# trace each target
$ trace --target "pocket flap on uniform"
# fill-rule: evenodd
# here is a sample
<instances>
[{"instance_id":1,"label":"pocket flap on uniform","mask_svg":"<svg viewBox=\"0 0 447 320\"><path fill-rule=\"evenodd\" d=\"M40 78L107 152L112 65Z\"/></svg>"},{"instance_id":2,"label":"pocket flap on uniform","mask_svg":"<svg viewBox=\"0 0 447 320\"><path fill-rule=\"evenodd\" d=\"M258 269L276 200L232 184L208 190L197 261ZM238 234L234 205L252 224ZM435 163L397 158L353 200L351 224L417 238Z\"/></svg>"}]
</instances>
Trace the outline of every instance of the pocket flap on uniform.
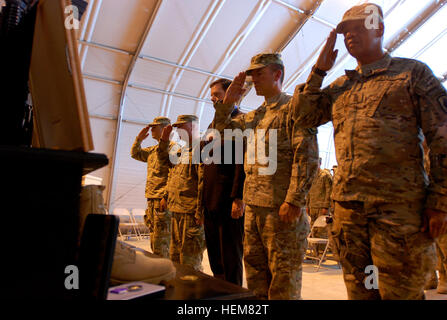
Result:
<instances>
[{"instance_id":1,"label":"pocket flap on uniform","mask_svg":"<svg viewBox=\"0 0 447 320\"><path fill-rule=\"evenodd\" d=\"M367 104L367 108L366 115L369 117L373 117L376 112L386 93L391 85L391 83L383 82L383 86L378 90L377 89L376 93L368 97L365 103Z\"/></svg>"}]
</instances>

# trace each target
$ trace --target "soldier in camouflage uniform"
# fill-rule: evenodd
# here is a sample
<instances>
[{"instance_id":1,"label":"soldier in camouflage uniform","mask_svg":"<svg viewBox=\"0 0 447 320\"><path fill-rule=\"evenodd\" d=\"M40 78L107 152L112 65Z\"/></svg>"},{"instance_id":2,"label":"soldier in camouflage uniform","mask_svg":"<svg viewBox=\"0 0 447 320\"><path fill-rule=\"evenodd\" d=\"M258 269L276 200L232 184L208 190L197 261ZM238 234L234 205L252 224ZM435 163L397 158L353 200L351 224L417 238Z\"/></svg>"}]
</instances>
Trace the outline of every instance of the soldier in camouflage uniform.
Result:
<instances>
[{"instance_id":1,"label":"soldier in camouflage uniform","mask_svg":"<svg viewBox=\"0 0 447 320\"><path fill-rule=\"evenodd\" d=\"M245 154L244 168L246 175L243 194L243 200L246 205L245 219L244 260L248 287L261 299L301 299L302 263L309 233L309 225L305 208L305 198L318 167L318 148L316 138L316 129L302 129L296 125L289 115L291 106L289 102L291 97L281 91L284 74L284 66L279 54L260 54L253 57L247 73L251 75L257 94L265 97L265 102L258 108L236 119L231 118L231 111L243 94L246 72L241 72L228 88L224 100L214 104L216 111L214 119L215 129L221 131L226 128L230 129L253 130L258 133L265 129L266 135L255 134L254 141L248 140L247 150L252 142L258 144L265 141L265 154L277 153L276 170L273 174L263 174L266 165L261 162L257 153L255 164L248 162L248 150ZM270 138L276 132L277 138L277 149L268 151Z\"/></svg>"},{"instance_id":2,"label":"soldier in camouflage uniform","mask_svg":"<svg viewBox=\"0 0 447 320\"><path fill-rule=\"evenodd\" d=\"M177 151L177 163L173 163L173 159L168 151L168 146L169 136L172 130L172 126L167 126L163 131L160 144L164 151L164 157L169 157L172 168L169 177L166 192L164 197L167 201L167 205L168 211L172 213L170 257L172 261L191 266L198 271L202 271L202 260L205 247L205 243L203 223L203 208L202 204L203 190L203 166L200 162L200 152L198 160L195 152L200 151L200 144L195 146L192 142L199 142L200 140L197 124L198 118L194 115L180 115L173 126L178 128L180 132L180 138L187 143Z\"/></svg>"},{"instance_id":3,"label":"soldier in camouflage uniform","mask_svg":"<svg viewBox=\"0 0 447 320\"><path fill-rule=\"evenodd\" d=\"M383 15L380 6L369 3L349 9L345 14L341 23L331 33L305 85L296 89L294 119L304 127L318 126L332 120L334 128L335 142L338 169L334 178L332 197L335 201L335 213L332 231L342 266L349 299L425 299L423 287L434 268L435 254L432 240L447 232L447 98L446 91L427 66L419 61L393 57L383 52L382 46L384 30ZM358 67L349 71L326 88L320 89L324 77L334 64L337 54L334 50L337 33L343 33L348 52L357 59ZM425 135L430 151L431 171L430 182L424 172L421 131ZM378 289L367 289L365 268L369 265L375 265L378 270ZM370 26L371 21L378 21L375 27ZM371 20L371 9L377 13Z\"/></svg>"},{"instance_id":4,"label":"soldier in camouflage uniform","mask_svg":"<svg viewBox=\"0 0 447 320\"><path fill-rule=\"evenodd\" d=\"M311 220L311 227L317 218L322 215L330 215L331 200L330 196L332 189L332 176L328 170L319 168L317 175L313 181L306 199L306 208ZM312 232L312 236L315 237L327 239L328 237L328 225L324 228L314 228ZM324 251L325 245L323 244L315 244L314 248L317 254ZM321 157L318 164L321 166Z\"/></svg>"},{"instance_id":5,"label":"soldier in camouflage uniform","mask_svg":"<svg viewBox=\"0 0 447 320\"><path fill-rule=\"evenodd\" d=\"M318 169L317 175L312 183L312 184L306 199L306 203L311 220L311 226L320 215L329 215L329 209L331 206L331 200L330 196L332 189L332 176L327 170L323 169ZM321 157L319 162L321 167Z\"/></svg>"},{"instance_id":6,"label":"soldier in camouflage uniform","mask_svg":"<svg viewBox=\"0 0 447 320\"><path fill-rule=\"evenodd\" d=\"M164 127L170 124L170 120L165 117L157 117L149 125L142 129L136 138L131 150L131 156L135 159L147 163L147 178L145 194L147 201L147 207L145 217L145 222L149 229L152 252L163 257L168 258L169 256L171 215L164 208L160 208L160 201L165 192L169 171L169 158L160 158L160 144L146 148L141 148L142 141L148 137L148 131L151 130L152 136L155 140L159 141ZM172 147L173 143L169 145Z\"/></svg>"}]
</instances>

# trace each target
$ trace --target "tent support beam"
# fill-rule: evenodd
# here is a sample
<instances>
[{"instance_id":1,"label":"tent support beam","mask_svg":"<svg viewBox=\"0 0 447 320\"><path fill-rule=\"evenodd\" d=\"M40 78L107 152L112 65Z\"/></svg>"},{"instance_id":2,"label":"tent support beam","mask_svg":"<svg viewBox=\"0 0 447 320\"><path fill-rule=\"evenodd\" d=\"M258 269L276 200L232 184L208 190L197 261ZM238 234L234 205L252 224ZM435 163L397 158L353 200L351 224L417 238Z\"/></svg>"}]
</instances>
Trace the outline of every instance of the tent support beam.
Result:
<instances>
[{"instance_id":1,"label":"tent support beam","mask_svg":"<svg viewBox=\"0 0 447 320\"><path fill-rule=\"evenodd\" d=\"M115 179L117 171L118 165L118 150L119 144L122 128L122 120L124 112L125 101L126 93L128 88L131 75L135 67L137 59L141 52L150 30L157 15L160 7L162 3L162 0L158 0L152 13L148 20L135 52L130 63L124 80L120 99L120 103L118 112L118 116L115 134L114 143L113 153L111 161L111 167L109 179L108 183L110 187L107 190L106 205L109 212L112 212L112 199L114 192L116 188L115 183Z\"/></svg>"}]
</instances>

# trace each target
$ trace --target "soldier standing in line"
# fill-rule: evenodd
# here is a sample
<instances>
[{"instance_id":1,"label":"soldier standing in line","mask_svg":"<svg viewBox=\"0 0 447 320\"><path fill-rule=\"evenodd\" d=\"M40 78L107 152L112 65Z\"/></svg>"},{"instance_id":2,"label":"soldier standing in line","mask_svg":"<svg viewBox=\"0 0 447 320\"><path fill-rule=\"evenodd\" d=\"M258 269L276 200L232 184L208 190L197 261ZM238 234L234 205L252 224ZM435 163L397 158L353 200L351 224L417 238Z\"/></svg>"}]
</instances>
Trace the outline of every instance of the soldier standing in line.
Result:
<instances>
[{"instance_id":1,"label":"soldier standing in line","mask_svg":"<svg viewBox=\"0 0 447 320\"><path fill-rule=\"evenodd\" d=\"M171 215L162 207L160 207L160 201L165 192L169 171L169 159L165 158L160 158L160 141L162 131L164 127L170 124L170 119L163 117L157 117L149 125L142 129L136 138L131 150L131 156L135 159L147 163L147 176L145 194L147 201L147 207L145 217L145 222L149 229L152 252L163 257L168 258L169 256ZM152 138L159 142L157 145L147 148L141 148L141 144L148 136L151 129Z\"/></svg>"},{"instance_id":2,"label":"soldier standing in line","mask_svg":"<svg viewBox=\"0 0 447 320\"><path fill-rule=\"evenodd\" d=\"M163 196L162 205L167 205L167 211L172 214L171 233L170 256L171 260L178 263L191 266L196 270L201 271L203 254L205 247L203 220L203 207L202 203L203 189L203 166L200 162L200 152L199 158L195 162L195 153L200 151L200 144L194 145L195 142L200 142L199 130L197 125L198 119L196 115L180 115L172 126L166 126L163 130L160 143L160 148L163 154L163 158L169 158L172 167L167 184L166 192ZM186 143L177 153L178 157L172 157L173 150L170 155L168 150L169 136L172 131L172 127L177 127L181 139ZM175 163L171 162L175 159Z\"/></svg>"},{"instance_id":3,"label":"soldier standing in line","mask_svg":"<svg viewBox=\"0 0 447 320\"><path fill-rule=\"evenodd\" d=\"M319 166L317 175L313 181L306 199L306 209L311 219L311 228L316 220L319 216L325 216L330 214L331 200L330 196L332 189L332 177L329 171L325 169L321 169L321 157L319 160ZM314 228L311 236L328 239L328 225L324 228ZM317 254L323 250L324 250L324 245L316 243L315 248Z\"/></svg>"},{"instance_id":4,"label":"soldier standing in line","mask_svg":"<svg viewBox=\"0 0 447 320\"><path fill-rule=\"evenodd\" d=\"M350 9L344 15L341 23L331 33L304 87L296 88L294 118L300 126L309 127L319 126L332 120L334 126L335 144L338 168L334 179L332 197L335 201L334 221L332 231L342 266L349 299L424 299L424 286L434 268L435 254L432 240L447 232L447 94L440 82L426 65L416 60L392 57L382 50L384 30L382 9L374 4L367 3ZM339 78L326 88L320 89L324 77L334 64L337 54L334 49L337 33L343 33L347 50L359 62L356 70L346 70L346 75ZM423 168L422 131L425 135L430 151L431 173L429 182ZM366 285L367 266L375 265L378 271L378 287Z\"/></svg>"},{"instance_id":5,"label":"soldier standing in line","mask_svg":"<svg viewBox=\"0 0 447 320\"><path fill-rule=\"evenodd\" d=\"M317 175L313 181L311 187L307 196L306 204L308 209L308 213L311 218L311 226L320 215L329 215L329 209L331 206L331 199L330 197L332 189L332 176L327 170L319 168ZM318 164L321 166L321 157Z\"/></svg>"},{"instance_id":6,"label":"soldier standing in line","mask_svg":"<svg viewBox=\"0 0 447 320\"><path fill-rule=\"evenodd\" d=\"M259 299L301 299L302 262L307 244L306 238L309 233L309 225L305 209L305 198L318 167L318 148L316 138L316 129L300 129L289 116L291 108L291 97L281 91L284 77L284 66L279 54L260 54L253 57L248 71L239 74L229 87L223 100L215 103L216 114L213 121L216 129L221 132L225 129L240 129L245 132L249 131L253 133L247 144L244 165L246 175L243 194L243 200L246 205L245 218L244 261L248 288L254 292ZM231 112L244 93L246 74L251 75L257 95L263 96L266 100L260 107L236 119L231 118ZM270 164L276 166L274 173L269 171L259 152L265 142L264 155L277 156ZM249 150L257 145L257 152L254 163L248 160L253 155Z\"/></svg>"}]
</instances>

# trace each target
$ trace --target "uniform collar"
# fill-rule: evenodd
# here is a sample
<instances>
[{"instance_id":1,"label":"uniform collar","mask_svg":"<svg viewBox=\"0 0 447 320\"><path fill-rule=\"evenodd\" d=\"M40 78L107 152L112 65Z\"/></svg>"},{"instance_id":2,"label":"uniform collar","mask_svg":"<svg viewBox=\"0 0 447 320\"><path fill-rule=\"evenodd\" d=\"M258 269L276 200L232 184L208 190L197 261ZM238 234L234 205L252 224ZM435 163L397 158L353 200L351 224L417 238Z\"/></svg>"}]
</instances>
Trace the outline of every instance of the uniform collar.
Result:
<instances>
[{"instance_id":1,"label":"uniform collar","mask_svg":"<svg viewBox=\"0 0 447 320\"><path fill-rule=\"evenodd\" d=\"M265 100L262 106L267 108L270 109L275 108L282 99L285 94L286 93L280 92L279 94L270 98Z\"/></svg>"},{"instance_id":2,"label":"uniform collar","mask_svg":"<svg viewBox=\"0 0 447 320\"><path fill-rule=\"evenodd\" d=\"M267 99L265 99L265 105L270 105L275 103L278 102L281 97L282 93L282 92L277 95L272 97L271 97Z\"/></svg>"},{"instance_id":3,"label":"uniform collar","mask_svg":"<svg viewBox=\"0 0 447 320\"><path fill-rule=\"evenodd\" d=\"M356 80L362 77L367 77L387 71L390 65L391 61L391 57L387 52L382 58L370 64L361 66L362 67L356 66L358 67L354 70L345 70L346 75L349 79L353 80Z\"/></svg>"}]
</instances>

